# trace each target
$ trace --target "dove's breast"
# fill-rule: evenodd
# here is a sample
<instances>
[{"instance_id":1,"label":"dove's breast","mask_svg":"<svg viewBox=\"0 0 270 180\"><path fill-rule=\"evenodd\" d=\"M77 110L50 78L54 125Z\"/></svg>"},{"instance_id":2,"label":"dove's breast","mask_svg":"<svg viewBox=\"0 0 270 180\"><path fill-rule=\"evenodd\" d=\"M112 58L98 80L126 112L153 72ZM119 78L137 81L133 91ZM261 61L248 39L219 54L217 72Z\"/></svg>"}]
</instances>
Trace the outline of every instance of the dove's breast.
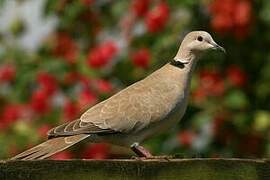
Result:
<instances>
[{"instance_id":1,"label":"dove's breast","mask_svg":"<svg viewBox=\"0 0 270 180\"><path fill-rule=\"evenodd\" d=\"M167 130L174 126L180 121L184 114L186 110L187 104L188 95L184 95L186 94L184 93L175 98L178 100L171 99L172 101L176 101L176 103L171 107L169 107L167 111L160 120L152 123L151 124L135 134L138 136L138 140L139 142L151 137L152 136L154 136L166 131ZM167 102L164 103L172 104L173 103Z\"/></svg>"},{"instance_id":2,"label":"dove's breast","mask_svg":"<svg viewBox=\"0 0 270 180\"><path fill-rule=\"evenodd\" d=\"M190 82L185 81L180 78L180 83L178 79L168 79L162 83L163 82L159 82L155 89L156 89L157 93L152 93L153 97L151 97L152 103L148 106L152 106L157 112L153 113L149 125L139 131L136 131L129 136L134 141L140 142L151 137L159 134L168 130L179 122L183 116L186 110L188 102L189 90L189 84L184 84ZM159 86L160 90L157 90Z\"/></svg>"}]
</instances>

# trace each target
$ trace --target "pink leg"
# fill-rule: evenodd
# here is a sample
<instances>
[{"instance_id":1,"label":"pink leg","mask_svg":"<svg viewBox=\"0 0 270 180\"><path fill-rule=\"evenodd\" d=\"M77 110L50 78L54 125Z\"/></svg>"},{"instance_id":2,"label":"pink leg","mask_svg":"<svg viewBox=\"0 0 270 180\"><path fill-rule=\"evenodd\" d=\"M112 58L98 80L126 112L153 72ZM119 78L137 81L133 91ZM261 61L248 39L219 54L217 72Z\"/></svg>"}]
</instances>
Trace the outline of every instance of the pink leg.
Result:
<instances>
[{"instance_id":1,"label":"pink leg","mask_svg":"<svg viewBox=\"0 0 270 180\"><path fill-rule=\"evenodd\" d=\"M131 148L139 157L152 158L153 156L149 151L142 146L141 147L138 143L134 143L131 147Z\"/></svg>"},{"instance_id":2,"label":"pink leg","mask_svg":"<svg viewBox=\"0 0 270 180\"><path fill-rule=\"evenodd\" d=\"M173 159L173 156L154 156L146 149L142 146L141 146L137 143L133 143L135 144L131 145L131 149L140 157L135 157L135 159L140 160L152 159L156 159L170 161L170 159Z\"/></svg>"}]
</instances>

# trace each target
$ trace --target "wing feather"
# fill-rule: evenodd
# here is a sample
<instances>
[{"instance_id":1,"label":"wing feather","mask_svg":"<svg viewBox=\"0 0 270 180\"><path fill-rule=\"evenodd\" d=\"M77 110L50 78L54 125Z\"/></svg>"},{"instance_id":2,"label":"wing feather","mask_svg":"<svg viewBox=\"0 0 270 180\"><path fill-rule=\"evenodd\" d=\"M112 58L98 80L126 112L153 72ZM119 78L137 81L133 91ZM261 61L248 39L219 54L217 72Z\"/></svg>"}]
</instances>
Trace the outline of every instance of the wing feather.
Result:
<instances>
[{"instance_id":1,"label":"wing feather","mask_svg":"<svg viewBox=\"0 0 270 180\"><path fill-rule=\"evenodd\" d=\"M110 129L102 129L90 122L87 123L83 122L79 119L76 120L68 123L63 124L52 129L48 132L48 137L49 139L62 136L69 136L81 134L97 134L116 133L116 132Z\"/></svg>"}]
</instances>

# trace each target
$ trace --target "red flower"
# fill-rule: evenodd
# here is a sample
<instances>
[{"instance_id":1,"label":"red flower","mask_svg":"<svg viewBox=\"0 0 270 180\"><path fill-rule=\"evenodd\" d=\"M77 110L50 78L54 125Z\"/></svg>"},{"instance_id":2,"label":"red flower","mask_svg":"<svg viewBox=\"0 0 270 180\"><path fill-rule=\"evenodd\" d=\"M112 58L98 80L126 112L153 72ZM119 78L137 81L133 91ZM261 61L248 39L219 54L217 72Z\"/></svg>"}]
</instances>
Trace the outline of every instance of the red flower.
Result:
<instances>
[{"instance_id":1,"label":"red flower","mask_svg":"<svg viewBox=\"0 0 270 180\"><path fill-rule=\"evenodd\" d=\"M210 13L213 17L211 21L211 25L214 31L220 33L233 32L237 38L245 38L248 33L250 28L252 17L252 5L250 0L215 0L209 5L209 9Z\"/></svg>"},{"instance_id":2,"label":"red flower","mask_svg":"<svg viewBox=\"0 0 270 180\"><path fill-rule=\"evenodd\" d=\"M45 72L42 72L38 74L37 78L38 84L39 82L40 87L44 92L45 93L49 96L51 95L56 91L57 87L57 82L55 78L51 75Z\"/></svg>"},{"instance_id":3,"label":"red flower","mask_svg":"<svg viewBox=\"0 0 270 180\"><path fill-rule=\"evenodd\" d=\"M144 48L140 49L132 54L131 53L131 57L133 64L139 67L146 68L149 66L151 56L150 52L147 48Z\"/></svg>"},{"instance_id":4,"label":"red flower","mask_svg":"<svg viewBox=\"0 0 270 180\"><path fill-rule=\"evenodd\" d=\"M236 38L240 40L245 38L249 33L250 31L250 27L246 27L244 26L242 27L238 27L234 29L234 34Z\"/></svg>"},{"instance_id":5,"label":"red flower","mask_svg":"<svg viewBox=\"0 0 270 180\"><path fill-rule=\"evenodd\" d=\"M45 124L43 125L37 129L39 136L43 138L47 138L47 133L51 128L52 127L46 124Z\"/></svg>"},{"instance_id":6,"label":"red flower","mask_svg":"<svg viewBox=\"0 0 270 180\"><path fill-rule=\"evenodd\" d=\"M180 132L178 135L178 140L179 140L181 145L188 146L189 148L192 144L193 138L194 140L195 135L194 133L188 130L187 130Z\"/></svg>"},{"instance_id":7,"label":"red flower","mask_svg":"<svg viewBox=\"0 0 270 180\"><path fill-rule=\"evenodd\" d=\"M79 109L76 103L72 102L68 100L67 100L64 105L64 110L63 108L64 114L64 119L67 120L74 120L76 117L77 119L77 117L79 113Z\"/></svg>"},{"instance_id":8,"label":"red flower","mask_svg":"<svg viewBox=\"0 0 270 180\"><path fill-rule=\"evenodd\" d=\"M4 109L2 117L3 115L3 119L7 120L7 121L11 122L17 119L21 116L22 112L21 111L21 106L16 104L12 105L7 105Z\"/></svg>"},{"instance_id":9,"label":"red flower","mask_svg":"<svg viewBox=\"0 0 270 180\"><path fill-rule=\"evenodd\" d=\"M55 47L54 47L53 51L56 56L64 58L67 62L71 63L75 63L78 53L78 48L76 44L73 39L69 36L70 35L64 32L62 32L57 34Z\"/></svg>"},{"instance_id":10,"label":"red flower","mask_svg":"<svg viewBox=\"0 0 270 180\"><path fill-rule=\"evenodd\" d=\"M10 81L14 79L16 74L16 70L15 66L14 66L10 64L3 64L5 65L1 65L0 70L0 81Z\"/></svg>"},{"instance_id":11,"label":"red flower","mask_svg":"<svg viewBox=\"0 0 270 180\"><path fill-rule=\"evenodd\" d=\"M237 66L233 65L227 68L227 75L228 79L232 85L239 87L243 87L246 84L247 80L247 74L241 69Z\"/></svg>"},{"instance_id":12,"label":"red flower","mask_svg":"<svg viewBox=\"0 0 270 180\"><path fill-rule=\"evenodd\" d=\"M82 75L80 75L79 78L80 82L83 86L83 87L87 89L87 87L88 89L91 83L91 80L88 76Z\"/></svg>"},{"instance_id":13,"label":"red flower","mask_svg":"<svg viewBox=\"0 0 270 180\"><path fill-rule=\"evenodd\" d=\"M112 92L113 88L111 83L109 81L101 79L97 79L93 82L94 84L94 85L99 93L108 93Z\"/></svg>"},{"instance_id":14,"label":"red flower","mask_svg":"<svg viewBox=\"0 0 270 180\"><path fill-rule=\"evenodd\" d=\"M203 88L201 89L209 96L220 96L224 94L225 89L224 85L224 81L222 80L221 75L219 72L215 71L207 71L205 70L200 72L200 77L199 88Z\"/></svg>"},{"instance_id":15,"label":"red flower","mask_svg":"<svg viewBox=\"0 0 270 180\"><path fill-rule=\"evenodd\" d=\"M95 0L80 0L81 3L86 6L90 6L94 1Z\"/></svg>"},{"instance_id":16,"label":"red flower","mask_svg":"<svg viewBox=\"0 0 270 180\"><path fill-rule=\"evenodd\" d=\"M147 12L149 8L150 2L150 0L133 0L132 4L131 5L132 10L136 16L144 16Z\"/></svg>"},{"instance_id":17,"label":"red flower","mask_svg":"<svg viewBox=\"0 0 270 180\"><path fill-rule=\"evenodd\" d=\"M91 50L88 56L87 61L87 62L89 66L94 68L98 68L102 67L108 63L108 59L106 59L103 57L102 56L99 50L99 48L95 48Z\"/></svg>"},{"instance_id":18,"label":"red flower","mask_svg":"<svg viewBox=\"0 0 270 180\"><path fill-rule=\"evenodd\" d=\"M95 48L92 49L89 53L87 58L87 62L90 67L95 68L100 68L108 64L111 59L115 56L118 50L118 49L116 45L113 41L108 41L104 43Z\"/></svg>"},{"instance_id":19,"label":"red flower","mask_svg":"<svg viewBox=\"0 0 270 180\"><path fill-rule=\"evenodd\" d=\"M145 23L149 32L156 32L161 31L164 27L169 17L169 7L166 3L162 1L163 2L161 2L149 12L148 13L146 16Z\"/></svg>"},{"instance_id":20,"label":"red flower","mask_svg":"<svg viewBox=\"0 0 270 180\"><path fill-rule=\"evenodd\" d=\"M213 18L211 21L211 25L214 31L221 33L225 33L231 31L234 26L233 16L234 14L235 0L216 0L212 2L209 7L210 12L213 16Z\"/></svg>"},{"instance_id":21,"label":"red flower","mask_svg":"<svg viewBox=\"0 0 270 180\"><path fill-rule=\"evenodd\" d=\"M240 39L241 39L247 36L248 32L249 33L252 16L252 6L250 1L248 0L243 0L239 2L235 8L235 12L234 19L236 27L234 31L235 36Z\"/></svg>"},{"instance_id":22,"label":"red flower","mask_svg":"<svg viewBox=\"0 0 270 180\"><path fill-rule=\"evenodd\" d=\"M112 41L108 41L106 42L101 45L100 45L99 49L102 56L103 57L106 59L110 59L111 58L117 53L118 49L116 44L114 44L116 43Z\"/></svg>"},{"instance_id":23,"label":"red flower","mask_svg":"<svg viewBox=\"0 0 270 180\"><path fill-rule=\"evenodd\" d=\"M241 0L236 4L235 9L234 19L236 26L237 26L241 27L246 26L250 23L252 11L251 4L252 3L248 0Z\"/></svg>"},{"instance_id":24,"label":"red flower","mask_svg":"<svg viewBox=\"0 0 270 180\"><path fill-rule=\"evenodd\" d=\"M86 89L84 90L79 94L78 101L79 107L81 110L85 109L90 106L97 102L97 98L96 95L95 95L89 90Z\"/></svg>"},{"instance_id":25,"label":"red flower","mask_svg":"<svg viewBox=\"0 0 270 180\"><path fill-rule=\"evenodd\" d=\"M23 107L22 105L14 104L9 104L11 105L6 105L3 110L2 113L0 120L0 128L4 128L15 122L21 117L22 117L23 111Z\"/></svg>"},{"instance_id":26,"label":"red flower","mask_svg":"<svg viewBox=\"0 0 270 180\"><path fill-rule=\"evenodd\" d=\"M48 112L50 106L49 105L49 101L47 92L41 89L37 89L39 90L34 91L32 95L30 104L34 112L38 113L43 114L47 112Z\"/></svg>"},{"instance_id":27,"label":"red flower","mask_svg":"<svg viewBox=\"0 0 270 180\"><path fill-rule=\"evenodd\" d=\"M70 85L76 83L79 77L79 73L77 72L67 72L64 77L64 84Z\"/></svg>"},{"instance_id":28,"label":"red flower","mask_svg":"<svg viewBox=\"0 0 270 180\"><path fill-rule=\"evenodd\" d=\"M238 0L214 0L214 2L213 0L211 4L210 2L209 9L210 13L214 15L223 14L228 16L232 16L234 13L234 9L235 5Z\"/></svg>"},{"instance_id":29,"label":"red flower","mask_svg":"<svg viewBox=\"0 0 270 180\"><path fill-rule=\"evenodd\" d=\"M229 31L233 28L234 25L232 19L228 16L224 14L219 14L215 16L214 16L212 20L211 21L211 25L214 31L218 32L222 34L223 34Z\"/></svg>"},{"instance_id":30,"label":"red flower","mask_svg":"<svg viewBox=\"0 0 270 180\"><path fill-rule=\"evenodd\" d=\"M108 144L91 144L83 153L83 158L88 159L105 159L109 157L110 148Z\"/></svg>"},{"instance_id":31,"label":"red flower","mask_svg":"<svg viewBox=\"0 0 270 180\"><path fill-rule=\"evenodd\" d=\"M225 85L220 73L216 71L212 71L204 70L200 72L199 76L199 80L198 84L197 89L194 90L193 95L192 93L195 102L199 103L205 100L206 97L211 96L222 96L224 93L225 89Z\"/></svg>"},{"instance_id":32,"label":"red flower","mask_svg":"<svg viewBox=\"0 0 270 180\"><path fill-rule=\"evenodd\" d=\"M71 159L72 157L72 156L71 152L67 151L63 151L61 152L60 152L52 156L51 159L56 160L62 160Z\"/></svg>"},{"instance_id":33,"label":"red flower","mask_svg":"<svg viewBox=\"0 0 270 180\"><path fill-rule=\"evenodd\" d=\"M195 102L198 103L200 103L204 101L207 96L207 94L204 89L200 88L196 88L198 89L194 90L193 94L192 92L192 97L193 97Z\"/></svg>"}]
</instances>

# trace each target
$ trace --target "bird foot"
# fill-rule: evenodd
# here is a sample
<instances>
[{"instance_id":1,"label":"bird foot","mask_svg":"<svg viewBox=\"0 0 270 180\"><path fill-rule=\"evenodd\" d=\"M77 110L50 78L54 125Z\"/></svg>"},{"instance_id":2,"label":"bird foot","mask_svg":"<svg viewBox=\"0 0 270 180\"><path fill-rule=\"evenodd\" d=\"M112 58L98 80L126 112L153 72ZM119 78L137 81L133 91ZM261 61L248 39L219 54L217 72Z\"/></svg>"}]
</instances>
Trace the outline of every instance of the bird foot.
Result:
<instances>
[{"instance_id":1,"label":"bird foot","mask_svg":"<svg viewBox=\"0 0 270 180\"><path fill-rule=\"evenodd\" d=\"M152 157L153 155L146 149L144 147L139 145L138 143L134 143L131 147L131 151L132 150L140 157Z\"/></svg>"},{"instance_id":2,"label":"bird foot","mask_svg":"<svg viewBox=\"0 0 270 180\"><path fill-rule=\"evenodd\" d=\"M171 161L168 159L173 159L173 156L166 156L168 155L160 156L154 156L146 149L142 146L141 146L137 143L133 143L135 144L131 145L131 149L139 156L133 156L132 159L143 161L144 160L151 160L155 159L162 160Z\"/></svg>"},{"instance_id":3,"label":"bird foot","mask_svg":"<svg viewBox=\"0 0 270 180\"><path fill-rule=\"evenodd\" d=\"M132 156L132 159L139 160L137 161L152 160L164 160L169 162L171 158L172 160L173 158L173 156L169 156L165 155L163 156L152 156L144 157Z\"/></svg>"}]
</instances>

